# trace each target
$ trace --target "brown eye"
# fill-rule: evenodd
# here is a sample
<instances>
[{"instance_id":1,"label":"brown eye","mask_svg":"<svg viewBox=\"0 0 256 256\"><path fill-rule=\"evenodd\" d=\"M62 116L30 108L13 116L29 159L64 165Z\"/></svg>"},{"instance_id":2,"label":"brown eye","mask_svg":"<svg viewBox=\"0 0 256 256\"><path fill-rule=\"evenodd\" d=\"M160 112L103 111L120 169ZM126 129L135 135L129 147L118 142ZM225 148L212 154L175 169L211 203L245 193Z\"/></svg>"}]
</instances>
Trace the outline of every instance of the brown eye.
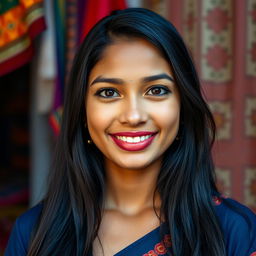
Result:
<instances>
[{"instance_id":1,"label":"brown eye","mask_svg":"<svg viewBox=\"0 0 256 256\"><path fill-rule=\"evenodd\" d=\"M109 88L102 88L104 89L100 89L96 94L98 96L105 98L114 98L120 96L118 92L116 92L116 90Z\"/></svg>"},{"instance_id":2,"label":"brown eye","mask_svg":"<svg viewBox=\"0 0 256 256\"><path fill-rule=\"evenodd\" d=\"M161 94L161 88L154 88L150 91L152 91L152 94L158 94L156 95Z\"/></svg>"},{"instance_id":3,"label":"brown eye","mask_svg":"<svg viewBox=\"0 0 256 256\"><path fill-rule=\"evenodd\" d=\"M105 90L104 94L106 95L104 96L110 97L114 96L115 92L116 91L110 90Z\"/></svg>"},{"instance_id":4,"label":"brown eye","mask_svg":"<svg viewBox=\"0 0 256 256\"><path fill-rule=\"evenodd\" d=\"M155 86L151 88L147 91L147 95L158 96L166 95L166 94L170 93L170 90L168 88L161 86Z\"/></svg>"}]
</instances>

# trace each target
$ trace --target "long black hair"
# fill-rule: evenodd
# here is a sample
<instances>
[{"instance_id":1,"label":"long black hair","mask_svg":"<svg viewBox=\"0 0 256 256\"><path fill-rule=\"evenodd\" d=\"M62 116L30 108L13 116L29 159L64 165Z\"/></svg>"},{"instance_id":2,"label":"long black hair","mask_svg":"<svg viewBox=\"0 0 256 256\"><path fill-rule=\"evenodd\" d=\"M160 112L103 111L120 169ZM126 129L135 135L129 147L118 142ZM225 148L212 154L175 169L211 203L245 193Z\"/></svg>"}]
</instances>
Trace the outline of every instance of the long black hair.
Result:
<instances>
[{"instance_id":1,"label":"long black hair","mask_svg":"<svg viewBox=\"0 0 256 256\"><path fill-rule=\"evenodd\" d=\"M162 221L166 222L169 228L172 246L169 253L176 256L225 256L224 238L215 212L212 197L219 194L215 185L214 168L211 155L211 149L215 134L215 124L211 113L202 96L199 80L189 53L181 37L173 25L158 14L142 8L129 8L124 10L117 11L99 21L89 33L83 42L75 58L69 81L65 93L64 110L61 129L57 144L53 167L50 174L48 191L43 201L43 209L31 239L28 256L78 255L92 255L92 244L97 236L102 217L104 200L105 178L102 153L92 144L87 144L88 132L84 125L86 112L85 107L85 98L87 91L87 81L91 70L100 59L105 48L120 37L135 38L141 38L149 42L159 49L170 65L172 69L181 100L181 117L178 137L164 154L164 158L156 186L162 200L161 211Z\"/></svg>"}]
</instances>

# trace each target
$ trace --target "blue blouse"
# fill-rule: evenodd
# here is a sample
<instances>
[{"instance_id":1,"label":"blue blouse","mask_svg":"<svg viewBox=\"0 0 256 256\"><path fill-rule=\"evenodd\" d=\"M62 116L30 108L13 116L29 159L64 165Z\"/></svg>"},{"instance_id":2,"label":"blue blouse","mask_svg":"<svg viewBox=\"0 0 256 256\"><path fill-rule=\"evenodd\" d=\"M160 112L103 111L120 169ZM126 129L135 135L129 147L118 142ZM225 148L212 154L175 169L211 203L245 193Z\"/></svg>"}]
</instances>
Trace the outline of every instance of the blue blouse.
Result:
<instances>
[{"instance_id":1,"label":"blue blouse","mask_svg":"<svg viewBox=\"0 0 256 256\"><path fill-rule=\"evenodd\" d=\"M216 212L225 237L227 252L227 256L256 256L256 215L251 210L232 199L214 198ZM18 218L16 221L9 240L4 256L26 256L31 232L42 209L42 205L37 205ZM160 236L160 227L156 228L117 253L113 256L156 256L158 255L167 256L167 251L166 247L171 247L171 241L167 227L163 226L164 236L163 241ZM239 211L235 211L230 207L227 204L234 206ZM247 220L242 216L242 215L246 216Z\"/></svg>"}]
</instances>

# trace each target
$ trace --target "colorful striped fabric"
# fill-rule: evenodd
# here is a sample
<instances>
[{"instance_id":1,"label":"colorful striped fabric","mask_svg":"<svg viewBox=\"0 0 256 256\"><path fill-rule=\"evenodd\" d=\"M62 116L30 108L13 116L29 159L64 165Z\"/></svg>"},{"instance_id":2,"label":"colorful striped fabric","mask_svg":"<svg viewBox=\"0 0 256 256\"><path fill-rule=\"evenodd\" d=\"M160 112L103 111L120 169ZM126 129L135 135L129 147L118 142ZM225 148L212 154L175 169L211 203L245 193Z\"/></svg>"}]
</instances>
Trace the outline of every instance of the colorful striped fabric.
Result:
<instances>
[{"instance_id":1,"label":"colorful striped fabric","mask_svg":"<svg viewBox=\"0 0 256 256\"><path fill-rule=\"evenodd\" d=\"M33 39L45 29L45 25L43 7L43 0L1 0L0 9L0 76L8 73L30 61L33 55Z\"/></svg>"}]
</instances>

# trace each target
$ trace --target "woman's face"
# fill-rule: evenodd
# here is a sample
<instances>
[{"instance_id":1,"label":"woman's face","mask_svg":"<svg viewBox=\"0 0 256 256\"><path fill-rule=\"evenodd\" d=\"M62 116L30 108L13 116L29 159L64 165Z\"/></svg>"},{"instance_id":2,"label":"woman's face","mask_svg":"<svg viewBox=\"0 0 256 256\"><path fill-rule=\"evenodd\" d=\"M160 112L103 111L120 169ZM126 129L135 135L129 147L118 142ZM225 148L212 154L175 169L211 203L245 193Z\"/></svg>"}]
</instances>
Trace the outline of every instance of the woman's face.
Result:
<instances>
[{"instance_id":1,"label":"woman's face","mask_svg":"<svg viewBox=\"0 0 256 256\"><path fill-rule=\"evenodd\" d=\"M88 89L86 97L86 112L87 126L92 140L104 155L106 160L119 167L131 169L141 169L161 160L164 153L174 140L178 132L180 115L180 101L179 94L173 79L173 75L170 66L155 47L143 39L125 40L120 39L105 49L102 59L93 68L89 76L88 85Z\"/></svg>"}]
</instances>

